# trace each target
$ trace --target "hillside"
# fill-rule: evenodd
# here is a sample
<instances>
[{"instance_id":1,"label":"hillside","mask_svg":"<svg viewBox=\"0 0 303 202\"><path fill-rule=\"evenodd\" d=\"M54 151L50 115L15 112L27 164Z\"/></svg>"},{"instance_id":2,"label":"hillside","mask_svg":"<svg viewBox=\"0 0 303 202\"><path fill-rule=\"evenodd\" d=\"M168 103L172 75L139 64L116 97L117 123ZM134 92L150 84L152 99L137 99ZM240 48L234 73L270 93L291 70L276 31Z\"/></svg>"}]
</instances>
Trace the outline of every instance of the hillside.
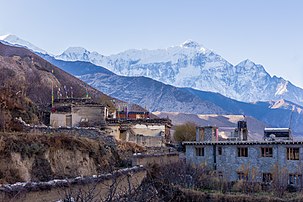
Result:
<instances>
[{"instance_id":1,"label":"hillside","mask_svg":"<svg viewBox=\"0 0 303 202\"><path fill-rule=\"evenodd\" d=\"M8 81L15 82L14 85L17 89L18 87L23 89L22 93L26 95L34 102L43 104L51 102L51 89L53 81L55 92L56 92L58 88L65 89L67 94L70 95L71 87L73 90L74 97L84 97L87 89L89 95L96 99L102 96L106 96L106 95L91 87L85 83L79 80L48 62L25 48L5 45L0 43L0 59L1 76L6 79L1 81L2 86Z\"/></svg>"},{"instance_id":2,"label":"hillside","mask_svg":"<svg viewBox=\"0 0 303 202\"><path fill-rule=\"evenodd\" d=\"M87 84L53 65L25 48L11 46L0 43L0 98L1 102L0 109L1 118L0 119L0 129L10 129L15 126L14 122L14 118L21 117L25 122L38 124L37 123L45 117L45 113L49 112L51 101L52 84L54 87L54 93L56 98L60 87L62 96L67 96L82 97L86 96L86 92L97 102L110 106L112 98L91 87Z\"/></svg>"}]
</instances>

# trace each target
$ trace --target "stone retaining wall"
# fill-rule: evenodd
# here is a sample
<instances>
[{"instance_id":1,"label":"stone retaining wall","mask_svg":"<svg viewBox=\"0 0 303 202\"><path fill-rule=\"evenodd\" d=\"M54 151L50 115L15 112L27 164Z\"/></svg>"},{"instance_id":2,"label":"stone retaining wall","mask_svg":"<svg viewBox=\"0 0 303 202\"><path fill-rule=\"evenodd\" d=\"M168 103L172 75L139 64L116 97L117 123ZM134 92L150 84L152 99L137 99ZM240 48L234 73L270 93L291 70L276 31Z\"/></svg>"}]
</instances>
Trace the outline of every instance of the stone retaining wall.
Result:
<instances>
[{"instance_id":1,"label":"stone retaining wall","mask_svg":"<svg viewBox=\"0 0 303 202\"><path fill-rule=\"evenodd\" d=\"M175 152L171 152L173 153L152 154L142 154L138 153L133 155L132 161L132 165L134 166L141 165L145 166L149 164L157 164L161 165L174 163L179 161L179 154Z\"/></svg>"},{"instance_id":2,"label":"stone retaining wall","mask_svg":"<svg viewBox=\"0 0 303 202\"><path fill-rule=\"evenodd\" d=\"M32 202L33 201L37 202L50 201L59 201L64 199L68 195L69 195L75 198L78 194L82 194L83 197L91 192L91 196L97 201L102 201L110 195L114 198L122 194L128 193L135 189L139 186L146 175L146 170L142 167L134 167L130 168L124 169L115 172L111 174L96 176L63 180L55 180L47 182L41 182L37 183L33 182L23 183L18 183L11 185L2 185L0 188L0 201Z\"/></svg>"}]
</instances>

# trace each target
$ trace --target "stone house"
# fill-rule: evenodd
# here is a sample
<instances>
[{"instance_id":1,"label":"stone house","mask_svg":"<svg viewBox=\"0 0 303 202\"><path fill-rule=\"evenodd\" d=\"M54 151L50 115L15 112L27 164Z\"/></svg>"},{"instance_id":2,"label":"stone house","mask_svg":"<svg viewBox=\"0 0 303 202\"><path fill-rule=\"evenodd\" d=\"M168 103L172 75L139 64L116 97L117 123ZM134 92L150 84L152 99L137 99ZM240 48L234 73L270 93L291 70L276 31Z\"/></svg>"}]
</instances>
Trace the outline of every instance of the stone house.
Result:
<instances>
[{"instance_id":1,"label":"stone house","mask_svg":"<svg viewBox=\"0 0 303 202\"><path fill-rule=\"evenodd\" d=\"M88 126L98 126L105 125L105 120L108 115L108 111L106 107L102 105L95 103L89 98L67 98L63 99L55 99L50 116L50 125L53 127L65 127Z\"/></svg>"},{"instance_id":2,"label":"stone house","mask_svg":"<svg viewBox=\"0 0 303 202\"><path fill-rule=\"evenodd\" d=\"M219 177L222 177L228 181L247 180L251 182L255 182L269 184L278 179L280 184L281 183L285 185L292 185L296 187L302 188L303 162L303 141L281 140L275 140L249 141L241 139L234 141L227 141L213 140L216 136L211 127L207 127L205 131L211 131L205 133L205 137L199 141L183 142L186 148L186 162L205 166L208 170L215 171Z\"/></svg>"},{"instance_id":3,"label":"stone house","mask_svg":"<svg viewBox=\"0 0 303 202\"><path fill-rule=\"evenodd\" d=\"M170 129L172 125L170 119L132 119L126 120L116 119L107 120L107 129L111 129L110 134L119 140L136 143L142 146L153 147L160 147L165 146L166 143L170 142Z\"/></svg>"}]
</instances>

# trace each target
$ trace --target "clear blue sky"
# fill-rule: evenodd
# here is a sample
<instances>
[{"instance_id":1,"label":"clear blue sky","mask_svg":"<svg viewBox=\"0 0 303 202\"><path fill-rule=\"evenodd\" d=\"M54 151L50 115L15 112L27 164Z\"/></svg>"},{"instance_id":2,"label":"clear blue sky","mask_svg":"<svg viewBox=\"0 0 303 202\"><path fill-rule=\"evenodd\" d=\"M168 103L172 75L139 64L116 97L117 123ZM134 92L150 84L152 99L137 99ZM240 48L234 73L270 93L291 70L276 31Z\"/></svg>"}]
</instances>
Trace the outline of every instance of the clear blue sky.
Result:
<instances>
[{"instance_id":1,"label":"clear blue sky","mask_svg":"<svg viewBox=\"0 0 303 202\"><path fill-rule=\"evenodd\" d=\"M9 34L14 34L53 54L58 54L71 46L80 46L92 51L96 51L104 55L108 55L132 48L147 49L165 48L171 46L180 44L188 39L194 40L215 51L234 65L245 59L250 59L257 63L262 64L271 75L281 76L291 81L295 84L303 87L303 1L299 0L197 0L119 0L89 0L85 1L67 0L0 0L0 35Z\"/></svg>"}]
</instances>

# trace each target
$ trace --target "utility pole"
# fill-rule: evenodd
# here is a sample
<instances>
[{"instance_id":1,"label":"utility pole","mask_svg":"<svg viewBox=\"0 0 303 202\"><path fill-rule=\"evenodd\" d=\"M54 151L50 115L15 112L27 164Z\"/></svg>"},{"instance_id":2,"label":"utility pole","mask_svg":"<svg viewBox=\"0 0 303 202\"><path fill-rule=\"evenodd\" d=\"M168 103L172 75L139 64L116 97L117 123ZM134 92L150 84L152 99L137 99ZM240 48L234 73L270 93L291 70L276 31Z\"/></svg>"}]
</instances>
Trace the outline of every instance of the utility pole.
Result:
<instances>
[{"instance_id":1,"label":"utility pole","mask_svg":"<svg viewBox=\"0 0 303 202\"><path fill-rule=\"evenodd\" d=\"M51 97L52 95L51 99L51 103L53 108L54 102L54 83L52 78L52 90L51 95L52 93ZM54 71L52 68L52 76L54 72Z\"/></svg>"},{"instance_id":2,"label":"utility pole","mask_svg":"<svg viewBox=\"0 0 303 202\"><path fill-rule=\"evenodd\" d=\"M289 135L292 140L293 138L292 139L291 129L292 119L295 106L293 106L292 109L289 122Z\"/></svg>"}]
</instances>

